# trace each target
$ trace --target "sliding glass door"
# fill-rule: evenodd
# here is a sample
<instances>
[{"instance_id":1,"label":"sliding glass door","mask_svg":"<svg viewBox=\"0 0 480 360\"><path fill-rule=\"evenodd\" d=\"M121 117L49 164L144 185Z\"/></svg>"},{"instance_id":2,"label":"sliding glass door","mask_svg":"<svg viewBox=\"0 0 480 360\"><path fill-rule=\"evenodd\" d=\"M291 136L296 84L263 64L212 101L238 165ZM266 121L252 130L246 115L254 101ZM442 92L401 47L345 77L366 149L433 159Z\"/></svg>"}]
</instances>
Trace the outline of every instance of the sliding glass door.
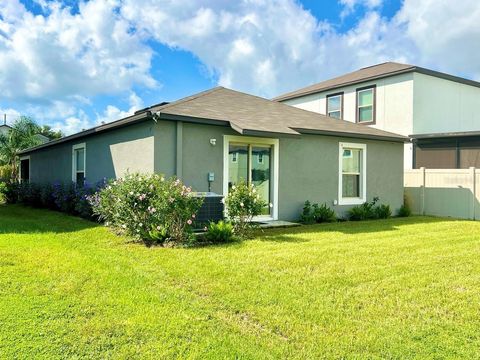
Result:
<instances>
[{"instance_id":1,"label":"sliding glass door","mask_svg":"<svg viewBox=\"0 0 480 360\"><path fill-rule=\"evenodd\" d=\"M228 144L228 191L233 186L243 181L254 185L259 195L267 204L263 210L263 215L272 215L272 194L273 192L271 179L272 177L272 145L268 145L248 143L236 143L232 142Z\"/></svg>"}]
</instances>

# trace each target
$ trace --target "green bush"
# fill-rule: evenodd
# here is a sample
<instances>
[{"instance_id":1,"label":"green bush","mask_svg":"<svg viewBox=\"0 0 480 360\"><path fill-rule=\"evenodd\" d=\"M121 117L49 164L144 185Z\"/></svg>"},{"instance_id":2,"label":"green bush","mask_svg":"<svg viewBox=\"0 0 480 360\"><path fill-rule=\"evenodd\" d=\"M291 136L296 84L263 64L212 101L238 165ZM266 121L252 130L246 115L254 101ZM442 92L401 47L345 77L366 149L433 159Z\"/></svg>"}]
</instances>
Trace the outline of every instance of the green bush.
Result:
<instances>
[{"instance_id":1,"label":"green bush","mask_svg":"<svg viewBox=\"0 0 480 360\"><path fill-rule=\"evenodd\" d=\"M385 219L391 217L391 210L389 205L382 204L377 206L376 204L380 198L374 197L371 202L366 202L360 205L355 206L348 210L347 215L348 219L352 221L356 221L376 219Z\"/></svg>"},{"instance_id":2,"label":"green bush","mask_svg":"<svg viewBox=\"0 0 480 360\"><path fill-rule=\"evenodd\" d=\"M7 202L7 196L8 186L6 182L0 182L0 204L3 204Z\"/></svg>"},{"instance_id":3,"label":"green bush","mask_svg":"<svg viewBox=\"0 0 480 360\"><path fill-rule=\"evenodd\" d=\"M268 204L261 199L253 185L248 185L244 182L242 182L237 185L233 185L228 194L225 200L225 203L229 219L233 223L234 234L243 239L251 236L253 229L255 225L252 221L255 216L261 215L264 207Z\"/></svg>"},{"instance_id":4,"label":"green bush","mask_svg":"<svg viewBox=\"0 0 480 360\"><path fill-rule=\"evenodd\" d=\"M320 205L316 204L313 205L313 214L315 221L315 222L319 223L326 222L332 222L336 221L336 216L335 212L324 203L324 204Z\"/></svg>"},{"instance_id":5,"label":"green bush","mask_svg":"<svg viewBox=\"0 0 480 360\"><path fill-rule=\"evenodd\" d=\"M233 226L231 223L222 220L217 223L213 222L210 223L204 236L206 241L213 243L225 243L230 242L234 240Z\"/></svg>"},{"instance_id":6,"label":"green bush","mask_svg":"<svg viewBox=\"0 0 480 360\"><path fill-rule=\"evenodd\" d=\"M307 224L319 223L328 222L333 222L337 220L336 215L333 209L329 208L326 203L319 206L318 204L311 204L309 200L305 201L300 219L300 222Z\"/></svg>"},{"instance_id":7,"label":"green bush","mask_svg":"<svg viewBox=\"0 0 480 360\"><path fill-rule=\"evenodd\" d=\"M399 209L397 215L399 217L408 217L412 215L409 198L405 195L404 196L404 203Z\"/></svg>"},{"instance_id":8,"label":"green bush","mask_svg":"<svg viewBox=\"0 0 480 360\"><path fill-rule=\"evenodd\" d=\"M87 198L93 194L104 186L104 182L99 182L93 186L85 182L82 186L78 186L73 183L38 184L25 182L20 184L12 183L7 183L7 189L5 197L9 203L20 203L28 206L46 208L63 212L73 215L80 216L89 219L94 218L91 207Z\"/></svg>"},{"instance_id":9,"label":"green bush","mask_svg":"<svg viewBox=\"0 0 480 360\"><path fill-rule=\"evenodd\" d=\"M187 244L193 239L192 225L203 199L191 196L191 188L186 186L179 180L174 178L166 179L162 176L157 174L145 175L136 173L128 175L122 179L110 181L107 186L95 194L87 197L94 213L109 226L128 235L144 241L163 243L167 242Z\"/></svg>"},{"instance_id":10,"label":"green bush","mask_svg":"<svg viewBox=\"0 0 480 360\"><path fill-rule=\"evenodd\" d=\"M315 223L315 220L312 206L310 201L306 200L304 204L300 218L300 222L304 224L311 224Z\"/></svg>"},{"instance_id":11,"label":"green bush","mask_svg":"<svg viewBox=\"0 0 480 360\"><path fill-rule=\"evenodd\" d=\"M11 165L0 165L0 181L5 183L10 182L12 181L13 173L13 169Z\"/></svg>"},{"instance_id":12,"label":"green bush","mask_svg":"<svg viewBox=\"0 0 480 360\"><path fill-rule=\"evenodd\" d=\"M376 219L386 219L391 217L392 216L392 212L389 205L383 204L380 205L374 208L375 216Z\"/></svg>"}]
</instances>

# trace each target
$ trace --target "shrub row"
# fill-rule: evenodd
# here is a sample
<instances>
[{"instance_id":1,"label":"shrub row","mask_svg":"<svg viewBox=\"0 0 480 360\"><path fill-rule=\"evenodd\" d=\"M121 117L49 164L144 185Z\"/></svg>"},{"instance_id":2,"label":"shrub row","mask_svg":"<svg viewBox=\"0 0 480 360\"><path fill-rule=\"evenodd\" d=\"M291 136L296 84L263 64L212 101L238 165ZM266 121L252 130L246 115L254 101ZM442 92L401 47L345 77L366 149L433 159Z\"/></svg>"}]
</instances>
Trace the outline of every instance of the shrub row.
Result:
<instances>
[{"instance_id":1,"label":"shrub row","mask_svg":"<svg viewBox=\"0 0 480 360\"><path fill-rule=\"evenodd\" d=\"M346 216L347 220L355 221L377 219L386 219L392 217L392 212L390 206L385 204L376 204L380 198L376 197L370 202L366 202L360 205L350 208L347 212ZM320 205L316 204L311 205L310 201L305 201L300 218L300 222L307 224L326 222L332 222L337 220L335 212L325 204ZM397 216L402 217L407 217L411 215L409 203L405 198L404 203L398 211Z\"/></svg>"},{"instance_id":2,"label":"shrub row","mask_svg":"<svg viewBox=\"0 0 480 360\"><path fill-rule=\"evenodd\" d=\"M77 186L73 183L63 183L57 182L52 184L48 183L44 184L28 183L17 184L15 183L6 183L2 186L4 199L9 203L20 203L29 206L40 208L45 208L59 211L89 219L93 217L92 209L87 198L96 192L104 186L104 182L93 184L86 183L82 186Z\"/></svg>"}]
</instances>

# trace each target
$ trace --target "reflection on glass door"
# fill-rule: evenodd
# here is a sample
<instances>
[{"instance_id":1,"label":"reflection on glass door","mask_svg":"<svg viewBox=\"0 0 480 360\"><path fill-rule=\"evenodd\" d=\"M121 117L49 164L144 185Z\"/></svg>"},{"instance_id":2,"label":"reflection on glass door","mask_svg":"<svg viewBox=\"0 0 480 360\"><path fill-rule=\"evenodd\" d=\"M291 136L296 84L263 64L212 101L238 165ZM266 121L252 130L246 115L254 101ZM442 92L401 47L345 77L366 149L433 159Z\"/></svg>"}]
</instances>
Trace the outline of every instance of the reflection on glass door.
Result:
<instances>
[{"instance_id":1,"label":"reflection on glass door","mask_svg":"<svg viewBox=\"0 0 480 360\"><path fill-rule=\"evenodd\" d=\"M270 172L271 168L270 164L271 154L271 146L258 146L256 145L251 147L251 182L255 187L261 198L267 203L267 206L264 210L263 215L270 215L271 191L271 180L270 182L271 174Z\"/></svg>"},{"instance_id":2,"label":"reflection on glass door","mask_svg":"<svg viewBox=\"0 0 480 360\"><path fill-rule=\"evenodd\" d=\"M272 145L257 145L247 144L229 143L228 180L228 189L242 181L254 185L258 194L267 204L263 211L263 215L271 215L271 196L272 190L271 177Z\"/></svg>"},{"instance_id":3,"label":"reflection on glass door","mask_svg":"<svg viewBox=\"0 0 480 360\"><path fill-rule=\"evenodd\" d=\"M228 188L231 189L232 185L236 185L241 182L249 182L248 173L248 155L249 149L248 145L240 144L233 144L233 143L229 145L229 177Z\"/></svg>"}]
</instances>

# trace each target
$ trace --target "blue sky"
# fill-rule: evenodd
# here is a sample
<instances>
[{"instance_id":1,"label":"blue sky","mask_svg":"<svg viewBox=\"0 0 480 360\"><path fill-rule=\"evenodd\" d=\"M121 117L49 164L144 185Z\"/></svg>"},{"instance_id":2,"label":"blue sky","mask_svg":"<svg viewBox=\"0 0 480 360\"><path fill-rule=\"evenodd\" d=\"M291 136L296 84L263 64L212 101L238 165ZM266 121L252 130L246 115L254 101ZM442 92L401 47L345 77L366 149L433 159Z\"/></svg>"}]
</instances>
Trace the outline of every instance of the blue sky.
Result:
<instances>
[{"instance_id":1,"label":"blue sky","mask_svg":"<svg viewBox=\"0 0 480 360\"><path fill-rule=\"evenodd\" d=\"M93 0L80 2L72 0L1 0L0 5L0 92L0 112L7 113L11 122L22 113L34 117L39 123L52 125L69 133L123 117L139 108L163 101L171 101L219 85L266 97L270 97L362 67L389 60L411 63L479 80L480 74L480 52L476 51L480 38L480 5L477 1L467 0L460 2L376 0L272 0L238 1L208 0L193 2L146 0Z\"/></svg>"}]
</instances>

